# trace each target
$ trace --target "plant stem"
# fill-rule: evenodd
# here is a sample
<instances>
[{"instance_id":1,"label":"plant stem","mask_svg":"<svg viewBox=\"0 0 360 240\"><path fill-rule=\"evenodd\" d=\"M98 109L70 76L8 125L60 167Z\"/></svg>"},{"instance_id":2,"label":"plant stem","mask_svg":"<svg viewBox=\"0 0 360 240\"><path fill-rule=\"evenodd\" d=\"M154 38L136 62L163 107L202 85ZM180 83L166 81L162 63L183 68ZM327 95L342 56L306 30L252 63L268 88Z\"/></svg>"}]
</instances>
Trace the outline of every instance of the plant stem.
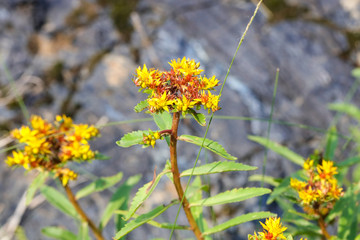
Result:
<instances>
[{"instance_id":1,"label":"plant stem","mask_svg":"<svg viewBox=\"0 0 360 240\"><path fill-rule=\"evenodd\" d=\"M195 235L198 240L202 240L204 239L200 230L191 212L188 201L184 194L183 188L182 188L180 179L180 175L177 162L177 134L180 117L180 114L181 113L177 112L173 114L172 129L170 139L170 151L171 169L173 176L173 180L179 199L182 203L182 205L191 228Z\"/></svg>"},{"instance_id":2,"label":"plant stem","mask_svg":"<svg viewBox=\"0 0 360 240\"><path fill-rule=\"evenodd\" d=\"M81 217L83 221L87 222L90 227L92 230L97 240L105 240L101 233L101 232L86 214L82 209L77 201L70 188L67 184L66 186L64 186L66 193L70 201L77 211Z\"/></svg>"},{"instance_id":3,"label":"plant stem","mask_svg":"<svg viewBox=\"0 0 360 240\"><path fill-rule=\"evenodd\" d=\"M323 217L321 215L319 219L318 218L318 223L321 229L323 236L328 240L332 237L331 236L328 232L326 228L326 225Z\"/></svg>"}]
</instances>

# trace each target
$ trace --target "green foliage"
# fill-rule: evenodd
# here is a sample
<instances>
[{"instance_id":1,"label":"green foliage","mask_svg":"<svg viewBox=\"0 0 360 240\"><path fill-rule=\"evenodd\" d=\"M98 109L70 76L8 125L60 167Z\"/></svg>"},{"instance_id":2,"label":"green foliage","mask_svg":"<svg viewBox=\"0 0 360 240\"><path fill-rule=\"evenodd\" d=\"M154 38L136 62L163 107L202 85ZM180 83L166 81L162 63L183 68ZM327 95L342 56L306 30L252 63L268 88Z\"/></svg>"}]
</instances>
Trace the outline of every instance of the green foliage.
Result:
<instances>
[{"instance_id":1,"label":"green foliage","mask_svg":"<svg viewBox=\"0 0 360 240\"><path fill-rule=\"evenodd\" d=\"M202 165L193 169L189 169L182 172L180 176L183 177L193 175L204 175L217 173L233 171L246 171L255 170L258 168L256 167L250 166L239 163L234 162L222 161L217 161L219 162L215 162L208 164Z\"/></svg>"},{"instance_id":2,"label":"green foliage","mask_svg":"<svg viewBox=\"0 0 360 240\"><path fill-rule=\"evenodd\" d=\"M334 160L335 151L337 147L338 141L337 132L336 127L332 127L327 133L326 140L326 146L324 156L325 159L330 160Z\"/></svg>"},{"instance_id":3,"label":"green foliage","mask_svg":"<svg viewBox=\"0 0 360 240\"><path fill-rule=\"evenodd\" d=\"M282 156L287 159L298 165L303 166L304 162L304 158L294 152L283 146L266 138L261 137L257 136L248 136L248 138L252 141L256 142L266 147Z\"/></svg>"},{"instance_id":4,"label":"green foliage","mask_svg":"<svg viewBox=\"0 0 360 240\"><path fill-rule=\"evenodd\" d=\"M104 190L114 185L119 182L122 178L124 173L120 172L119 173L113 176L109 177L105 177L99 178L94 181L85 187L78 191L76 195L76 199L79 199L95 192L103 191Z\"/></svg>"},{"instance_id":5,"label":"green foliage","mask_svg":"<svg viewBox=\"0 0 360 240\"><path fill-rule=\"evenodd\" d=\"M172 128L172 118L171 114L165 111L163 112L158 114L154 114L152 115L154 120L156 124L159 128L161 130L167 130ZM170 138L167 134L165 137L166 142L167 140L168 146L170 143Z\"/></svg>"},{"instance_id":6,"label":"green foliage","mask_svg":"<svg viewBox=\"0 0 360 240\"><path fill-rule=\"evenodd\" d=\"M127 203L130 193L132 189L139 181L141 177L141 175L136 175L131 177L120 186L112 196L104 211L104 212L100 221L100 229L103 229L106 225L116 210L121 209L125 206L127 205Z\"/></svg>"},{"instance_id":7,"label":"green foliage","mask_svg":"<svg viewBox=\"0 0 360 240\"><path fill-rule=\"evenodd\" d=\"M190 203L190 207L197 206L210 206L229 203L242 201L251 198L259 196L270 193L272 191L271 190L264 188L242 188L238 189L233 189L216 195L205 199L203 199L193 202Z\"/></svg>"},{"instance_id":8,"label":"green foliage","mask_svg":"<svg viewBox=\"0 0 360 240\"><path fill-rule=\"evenodd\" d=\"M128 147L139 144L143 141L144 134L147 135L149 134L149 131L133 131L133 132L126 134L118 141L115 143L121 147L127 148Z\"/></svg>"},{"instance_id":9,"label":"green foliage","mask_svg":"<svg viewBox=\"0 0 360 240\"><path fill-rule=\"evenodd\" d=\"M204 114L195 112L193 109L190 109L189 112L193 118L197 121L199 125L204 126L206 126L206 118Z\"/></svg>"},{"instance_id":10,"label":"green foliage","mask_svg":"<svg viewBox=\"0 0 360 240\"><path fill-rule=\"evenodd\" d=\"M251 181L257 181L266 183L275 187L279 186L279 181L283 180L281 179L277 179L271 176L266 176L255 174L256 175L251 175L248 180Z\"/></svg>"},{"instance_id":11,"label":"green foliage","mask_svg":"<svg viewBox=\"0 0 360 240\"><path fill-rule=\"evenodd\" d=\"M136 211L151 194L154 190L159 182L162 176L170 172L170 169L166 168L161 172L161 173L156 176L153 180L147 183L137 191L137 192L131 203L131 205L128 213L125 218L127 220L129 220L133 215Z\"/></svg>"},{"instance_id":12,"label":"green foliage","mask_svg":"<svg viewBox=\"0 0 360 240\"><path fill-rule=\"evenodd\" d=\"M226 151L220 144L214 141L207 139L203 140L205 139L198 137L190 135L182 135L178 137L178 141L179 140L195 144L195 145L202 146L203 143L203 147L213 152L226 159L231 160L236 160L237 158L233 156L232 156L228 153Z\"/></svg>"},{"instance_id":13,"label":"green foliage","mask_svg":"<svg viewBox=\"0 0 360 240\"><path fill-rule=\"evenodd\" d=\"M79 225L79 230L76 240L91 240L89 234L89 227L87 222L81 222Z\"/></svg>"},{"instance_id":14,"label":"green foliage","mask_svg":"<svg viewBox=\"0 0 360 240\"><path fill-rule=\"evenodd\" d=\"M40 172L36 178L33 181L29 187L26 194L26 205L29 205L31 202L36 192L45 182L49 174L48 172Z\"/></svg>"},{"instance_id":15,"label":"green foliage","mask_svg":"<svg viewBox=\"0 0 360 240\"><path fill-rule=\"evenodd\" d=\"M352 117L358 121L360 122L360 109L356 106L352 104L348 103L332 103L334 104L329 104L329 106L328 106L330 110L334 110L339 112L344 113Z\"/></svg>"},{"instance_id":16,"label":"green foliage","mask_svg":"<svg viewBox=\"0 0 360 240\"><path fill-rule=\"evenodd\" d=\"M76 219L80 218L79 217L77 212L74 207L67 198L67 197L55 189L49 186L43 185L40 189L42 194L43 194L47 201L55 207L64 213Z\"/></svg>"},{"instance_id":17,"label":"green foliage","mask_svg":"<svg viewBox=\"0 0 360 240\"><path fill-rule=\"evenodd\" d=\"M71 232L62 228L58 227L46 227L42 229L42 234L46 235L45 236L59 240L72 240L77 239L77 236Z\"/></svg>"},{"instance_id":18,"label":"green foliage","mask_svg":"<svg viewBox=\"0 0 360 240\"><path fill-rule=\"evenodd\" d=\"M144 109L148 107L148 103L147 100L144 100L140 102L134 107L134 111L136 112L140 112L144 110Z\"/></svg>"},{"instance_id":19,"label":"green foliage","mask_svg":"<svg viewBox=\"0 0 360 240\"><path fill-rule=\"evenodd\" d=\"M141 215L135 219L126 224L120 231L116 233L115 239L119 239L138 227L144 224L158 216L165 211L170 207L177 203L176 202L172 202L172 203L166 206L163 205L156 208L147 213Z\"/></svg>"},{"instance_id":20,"label":"green foliage","mask_svg":"<svg viewBox=\"0 0 360 240\"><path fill-rule=\"evenodd\" d=\"M260 219L268 218L269 217L273 217L277 215L269 212L252 212L254 213L250 213L239 216L232 219L216 226L204 232L203 233L204 236L210 235L215 233L223 231L231 227L244 223Z\"/></svg>"}]
</instances>

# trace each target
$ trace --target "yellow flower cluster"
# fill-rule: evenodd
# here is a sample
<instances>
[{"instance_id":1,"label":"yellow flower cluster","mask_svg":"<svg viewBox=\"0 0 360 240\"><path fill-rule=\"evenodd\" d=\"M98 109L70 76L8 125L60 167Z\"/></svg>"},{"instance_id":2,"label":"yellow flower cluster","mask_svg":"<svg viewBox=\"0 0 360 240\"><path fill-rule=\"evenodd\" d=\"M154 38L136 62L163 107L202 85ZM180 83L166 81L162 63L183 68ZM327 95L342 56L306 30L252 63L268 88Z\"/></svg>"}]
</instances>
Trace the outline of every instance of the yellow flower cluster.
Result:
<instances>
[{"instance_id":1,"label":"yellow flower cluster","mask_svg":"<svg viewBox=\"0 0 360 240\"><path fill-rule=\"evenodd\" d=\"M156 145L156 140L161 139L162 139L162 137L160 133L158 131L154 132L150 130L149 129L149 133L148 135L144 134L143 135L143 143L144 147L152 146L154 149L155 143Z\"/></svg>"},{"instance_id":2,"label":"yellow flower cluster","mask_svg":"<svg viewBox=\"0 0 360 240\"><path fill-rule=\"evenodd\" d=\"M266 219L265 224L261 222L259 223L263 226L263 231L258 233L254 232L254 235L248 235L248 240L275 240L286 239L284 235L283 234L287 227L282 226L282 223L280 222L280 218L270 218Z\"/></svg>"},{"instance_id":3,"label":"yellow flower cluster","mask_svg":"<svg viewBox=\"0 0 360 240\"><path fill-rule=\"evenodd\" d=\"M343 194L342 188L338 186L336 178L334 176L337 172L337 167L335 167L332 161L321 160L323 161L315 167L314 164L314 160L307 159L304 164L304 169L306 170L308 177L308 181L306 182L300 181L296 179L291 179L290 183L291 187L295 189L298 192L300 200L305 212L312 215L318 215L325 216L332 208L334 204Z\"/></svg>"},{"instance_id":4,"label":"yellow flower cluster","mask_svg":"<svg viewBox=\"0 0 360 240\"><path fill-rule=\"evenodd\" d=\"M154 69L148 69L145 64L142 69L140 66L136 71L135 79L133 80L136 85L150 95L147 97L148 108L151 113L156 113L166 111L181 112L184 114L188 113L191 109L198 109L202 106L209 111L216 111L220 109L219 104L220 95L214 95L209 92L219 85L219 80L214 77L209 78L200 75L203 70L199 69L201 63L197 63L193 60L187 59L185 57L181 59L173 60L169 63L172 68L170 71L161 71Z\"/></svg>"},{"instance_id":5,"label":"yellow flower cluster","mask_svg":"<svg viewBox=\"0 0 360 240\"><path fill-rule=\"evenodd\" d=\"M25 146L23 150L13 151L12 156L8 156L6 162L10 166L23 166L26 170L36 169L54 172L56 177L59 177L65 186L69 180L76 180L77 174L69 169L62 167L69 161L80 161L94 159L95 154L90 148L88 140L99 135L98 129L93 126L82 124L77 125L72 122L72 119L64 115L56 117L56 121L52 124L38 116L32 116L30 120L30 126L23 126L19 129L16 129L11 132L12 136Z\"/></svg>"}]
</instances>

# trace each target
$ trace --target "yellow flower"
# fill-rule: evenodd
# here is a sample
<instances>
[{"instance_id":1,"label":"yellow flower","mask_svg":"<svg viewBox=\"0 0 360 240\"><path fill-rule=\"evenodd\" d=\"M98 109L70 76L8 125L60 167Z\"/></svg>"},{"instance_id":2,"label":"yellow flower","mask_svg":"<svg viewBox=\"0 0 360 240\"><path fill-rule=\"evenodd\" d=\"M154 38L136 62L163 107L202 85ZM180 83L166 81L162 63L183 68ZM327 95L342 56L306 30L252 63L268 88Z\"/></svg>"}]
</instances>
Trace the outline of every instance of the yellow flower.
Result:
<instances>
[{"instance_id":1,"label":"yellow flower","mask_svg":"<svg viewBox=\"0 0 360 240\"><path fill-rule=\"evenodd\" d=\"M60 125L60 131L64 131L64 132L69 130L73 125L73 122L71 118L66 116L67 115L61 115L63 116L58 115L56 116L56 120Z\"/></svg>"},{"instance_id":2,"label":"yellow flower","mask_svg":"<svg viewBox=\"0 0 360 240\"><path fill-rule=\"evenodd\" d=\"M318 165L317 168L317 170L319 174L320 178L324 179L328 179L332 178L332 176L338 173L337 171L337 167L334 167L332 161L328 161L324 160L322 161L322 165Z\"/></svg>"},{"instance_id":3,"label":"yellow flower","mask_svg":"<svg viewBox=\"0 0 360 240\"><path fill-rule=\"evenodd\" d=\"M60 178L61 181L63 186L66 186L69 180L75 180L77 178L77 174L71 170L67 168L61 168L56 171L56 175L55 176Z\"/></svg>"},{"instance_id":4,"label":"yellow flower","mask_svg":"<svg viewBox=\"0 0 360 240\"><path fill-rule=\"evenodd\" d=\"M185 75L185 76L188 75L192 76L194 75L198 75L204 70L198 69L200 67L200 63L196 63L193 59L191 60L184 57L182 59L178 58L177 60L172 60L169 64L174 70L175 72L179 72Z\"/></svg>"},{"instance_id":5,"label":"yellow flower","mask_svg":"<svg viewBox=\"0 0 360 240\"><path fill-rule=\"evenodd\" d=\"M36 140L37 137L36 136L38 132L39 131L33 130L32 130L27 126L23 126L19 129L16 129L11 132L11 133L14 138L18 139L20 143L28 143L33 141Z\"/></svg>"},{"instance_id":6,"label":"yellow flower","mask_svg":"<svg viewBox=\"0 0 360 240\"><path fill-rule=\"evenodd\" d=\"M312 168L314 163L314 160L307 159L304 163L303 169L304 168L306 170L308 170Z\"/></svg>"},{"instance_id":7,"label":"yellow flower","mask_svg":"<svg viewBox=\"0 0 360 240\"><path fill-rule=\"evenodd\" d=\"M219 85L219 80L214 77L216 76L212 76L212 78L207 78L204 76L205 77L200 77L201 81L203 85L202 89L205 90L209 89L213 89L214 87Z\"/></svg>"},{"instance_id":8,"label":"yellow flower","mask_svg":"<svg viewBox=\"0 0 360 240\"><path fill-rule=\"evenodd\" d=\"M264 225L261 221L260 223L262 226L264 230L263 232L265 236L265 239L273 240L282 239L286 239L283 233L287 228L288 227L283 227L281 221L280 223L280 218L267 218Z\"/></svg>"},{"instance_id":9,"label":"yellow flower","mask_svg":"<svg viewBox=\"0 0 360 240\"><path fill-rule=\"evenodd\" d=\"M162 111L164 110L168 112L169 112L169 108L168 107L172 105L174 102L174 100L168 100L167 97L167 93L165 92L160 96L162 97L154 97L147 100L150 107L149 110L152 112Z\"/></svg>"},{"instance_id":10,"label":"yellow flower","mask_svg":"<svg viewBox=\"0 0 360 240\"><path fill-rule=\"evenodd\" d=\"M216 111L220 109L218 105L220 96L218 95L213 95L209 90L207 94L203 91L201 97L201 102L204 106L205 109L209 109L209 113L211 108L212 111Z\"/></svg>"},{"instance_id":11,"label":"yellow flower","mask_svg":"<svg viewBox=\"0 0 360 240\"><path fill-rule=\"evenodd\" d=\"M291 178L290 181L290 186L296 190L299 191L305 188L307 184L307 183L300 181L296 179Z\"/></svg>"}]
</instances>

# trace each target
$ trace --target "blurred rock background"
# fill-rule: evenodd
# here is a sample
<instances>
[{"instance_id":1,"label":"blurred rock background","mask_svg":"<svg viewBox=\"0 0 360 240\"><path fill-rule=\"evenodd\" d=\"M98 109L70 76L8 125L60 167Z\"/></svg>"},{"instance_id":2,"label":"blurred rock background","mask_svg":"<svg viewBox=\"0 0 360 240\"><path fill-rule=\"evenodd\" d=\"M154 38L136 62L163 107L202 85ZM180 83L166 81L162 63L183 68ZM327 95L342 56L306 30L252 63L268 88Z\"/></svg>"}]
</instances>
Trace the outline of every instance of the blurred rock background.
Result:
<instances>
[{"instance_id":1,"label":"blurred rock background","mask_svg":"<svg viewBox=\"0 0 360 240\"><path fill-rule=\"evenodd\" d=\"M133 108L144 96L138 93L131 79L137 66L145 63L150 66L168 69L168 62L172 59L185 56L199 61L208 76L215 74L219 79L223 79L241 36L255 8L256 0L186 0L180 1L154 0L0 0L0 148L10 146L9 130L20 126L26 122L16 101L16 94L21 94L30 114L38 114L52 121L57 114L66 114L73 117L75 121L96 124L145 118L146 114L135 114ZM344 100L355 80L351 75L351 70L360 64L360 0L266 0L254 21L236 58L221 99L222 110L215 115L269 118L275 79L276 68L281 69L273 119L306 125L326 130L335 114L327 109L328 103ZM132 123L102 127L102 137L93 143L95 148L112 159L73 167L77 170L84 172L74 189L82 188L92 176L109 176L123 170L125 178L139 173L143 174L141 185L151 180L154 167L162 168L168 156L166 146L161 144L153 150L136 147L125 149L117 147L115 143L124 134L133 130L155 128L151 122ZM256 120L247 121L214 119L208 137L218 141L241 162L259 167L258 172L219 174L211 177L212 193L236 187L253 186L247 179L250 174L260 173L265 149L247 140L247 135L266 136L268 123ZM49 225L61 226L76 232L76 224L38 197L36 202L20 214L13 226L22 226L29 240L48 239L41 234L41 228ZM24 174L22 169L11 170L0 160L0 226L7 226L27 187L34 177L33 173ZM314 149L321 149L324 132L290 125L273 123L270 138L283 144L306 158ZM265 206L264 202L254 199L245 203L228 205L214 209L219 222L247 212L262 209L278 210L277 206ZM80 202L93 219L98 219L111 195L111 191L105 191L87 198ZM277 177L282 177L297 169L294 165L269 151L266 174ZM176 197L166 181L162 181L155 195L148 201L143 210L149 209L157 204L165 203ZM247 234L253 232L255 224L249 223L232 228L213 239L246 239ZM168 235L169 231L143 226L129 235L128 239L149 239ZM180 143L180 169L192 167L198 148ZM188 133L203 136L205 129L199 127L192 121L184 119L180 133ZM103 232L107 240L114 236L114 226L110 224ZM173 208L161 219L171 222L178 208ZM349 119L341 118L339 125L341 131L346 132ZM0 239L7 239L13 231L2 227ZM360 95L358 90L351 101L359 106ZM177 233L176 239L193 236L189 233ZM208 154L209 161L217 160L216 156ZM187 223L182 215L179 223ZM200 158L203 163L206 157L203 153ZM339 160L346 155L338 153ZM11 77L15 82L15 86L11 86ZM0 159L6 159L4 152Z\"/></svg>"}]
</instances>

